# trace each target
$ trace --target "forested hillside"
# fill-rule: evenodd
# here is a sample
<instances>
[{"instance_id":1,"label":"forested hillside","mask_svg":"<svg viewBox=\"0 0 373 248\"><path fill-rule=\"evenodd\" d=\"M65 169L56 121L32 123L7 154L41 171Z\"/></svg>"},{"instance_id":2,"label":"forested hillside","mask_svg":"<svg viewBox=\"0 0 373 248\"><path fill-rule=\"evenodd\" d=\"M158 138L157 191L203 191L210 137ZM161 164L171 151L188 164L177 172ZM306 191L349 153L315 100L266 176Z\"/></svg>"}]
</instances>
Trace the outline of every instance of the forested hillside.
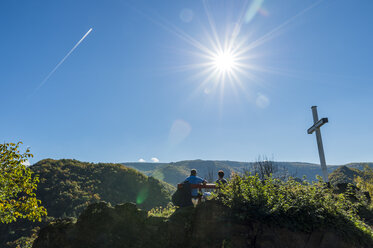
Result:
<instances>
[{"instance_id":1,"label":"forested hillside","mask_svg":"<svg viewBox=\"0 0 373 248\"><path fill-rule=\"evenodd\" d=\"M225 187L221 188L219 194L213 195L211 199L201 203L195 207L191 206L176 209L172 207L152 210L147 213L137 209L135 205L129 204L121 204L114 207L103 203L93 204L87 207L77 220L61 220L53 222L39 233L39 237L34 244L34 248L62 247L67 248L93 247L108 248L121 248L125 247L144 248L153 247L166 248L183 247L187 248L198 247L222 247L297 248L301 247L316 248L373 248L373 233L367 213L372 213L371 203L359 189L347 189L343 192L337 193L337 189L322 182L309 183L292 180L283 181L276 179L269 178L262 180L256 176L244 176L234 175Z\"/></svg>"},{"instance_id":2,"label":"forested hillside","mask_svg":"<svg viewBox=\"0 0 373 248\"><path fill-rule=\"evenodd\" d=\"M180 182L186 177L189 176L191 168L197 169L198 175L211 181L216 180L218 170L223 170L226 174L228 178L232 172L241 173L247 171L251 171L255 162L217 161L219 160L188 160L184 161L165 163L139 163L141 162L133 163L122 163L127 166L138 170L148 175L164 181L173 185L175 185ZM301 178L305 177L310 181L315 180L317 175L322 175L320 164L316 164L301 162L275 162L273 164L281 170L287 171L290 176ZM352 163L344 165L347 167L362 170L367 165L373 168L373 163ZM328 167L329 174L341 166L339 165L332 165Z\"/></svg>"},{"instance_id":3,"label":"forested hillside","mask_svg":"<svg viewBox=\"0 0 373 248\"><path fill-rule=\"evenodd\" d=\"M48 212L48 218L73 217L77 217L89 204L102 201L105 201L113 205L126 202L135 202L140 209L148 210L157 206L165 206L170 200L170 193L175 189L168 184L147 176L131 168L126 167L120 164L98 163L90 163L67 159L58 160L46 159L37 163L30 167L33 172L39 176L40 180L36 194ZM29 233L32 228L40 224L25 221L21 221L10 225L0 225L0 247L4 247L6 241L13 240Z\"/></svg>"},{"instance_id":4,"label":"forested hillside","mask_svg":"<svg viewBox=\"0 0 373 248\"><path fill-rule=\"evenodd\" d=\"M329 176L329 182L335 185L339 183L354 183L354 179L357 177L362 175L363 173L363 171L355 168L350 168L346 166L342 166L332 172Z\"/></svg>"},{"instance_id":5,"label":"forested hillside","mask_svg":"<svg viewBox=\"0 0 373 248\"><path fill-rule=\"evenodd\" d=\"M170 193L172 187L151 177L148 177L137 171L119 164L112 164L100 163L96 164L64 159L58 160L47 159L39 162L31 167L34 172L39 175L40 179L37 192L39 198L47 209L49 215L58 217L63 216L76 216L88 205L93 202L104 201L114 204L125 202L136 202L140 208L146 209L150 209L155 206L159 206L166 205L170 199Z\"/></svg>"}]
</instances>

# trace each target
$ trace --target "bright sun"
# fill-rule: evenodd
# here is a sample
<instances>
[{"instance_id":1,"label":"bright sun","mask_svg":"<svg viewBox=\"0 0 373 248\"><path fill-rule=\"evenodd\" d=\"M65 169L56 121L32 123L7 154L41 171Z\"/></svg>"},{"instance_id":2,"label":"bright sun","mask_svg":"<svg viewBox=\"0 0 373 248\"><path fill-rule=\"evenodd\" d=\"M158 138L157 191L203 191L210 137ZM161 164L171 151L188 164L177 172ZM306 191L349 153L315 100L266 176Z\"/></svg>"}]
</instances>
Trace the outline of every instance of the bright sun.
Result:
<instances>
[{"instance_id":1,"label":"bright sun","mask_svg":"<svg viewBox=\"0 0 373 248\"><path fill-rule=\"evenodd\" d=\"M244 23L243 16L238 17L238 21L232 25L228 25L223 29L217 28L212 16L209 12L206 5L206 11L211 30L208 29L201 41L180 30L174 30L176 34L197 50L186 51L189 53L187 54L196 55L200 60L193 59L194 63L181 67L181 69L197 69L199 71L191 76L199 82L198 90L202 89L207 95L218 90L222 96L226 86L228 86L236 92L241 91L245 91L247 86L254 78L253 70L260 70L259 66L255 64L254 58L258 57L253 50L259 41L250 42L249 38L245 35L239 35L241 27Z\"/></svg>"},{"instance_id":2,"label":"bright sun","mask_svg":"<svg viewBox=\"0 0 373 248\"><path fill-rule=\"evenodd\" d=\"M230 52L225 51L217 54L216 55L213 59L214 65L218 71L222 73L226 73L230 72L235 69L236 63L236 57Z\"/></svg>"}]
</instances>

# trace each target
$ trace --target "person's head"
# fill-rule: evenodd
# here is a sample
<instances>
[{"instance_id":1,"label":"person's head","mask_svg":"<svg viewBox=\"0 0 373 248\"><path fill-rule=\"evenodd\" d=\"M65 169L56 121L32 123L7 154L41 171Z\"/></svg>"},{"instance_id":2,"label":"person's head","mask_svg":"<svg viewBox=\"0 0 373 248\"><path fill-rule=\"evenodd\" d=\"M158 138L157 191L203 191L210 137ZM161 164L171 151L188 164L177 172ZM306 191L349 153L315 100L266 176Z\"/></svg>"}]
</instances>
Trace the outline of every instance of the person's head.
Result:
<instances>
[{"instance_id":1,"label":"person's head","mask_svg":"<svg viewBox=\"0 0 373 248\"><path fill-rule=\"evenodd\" d=\"M196 176L197 174L197 173L196 169L192 169L191 172L191 176Z\"/></svg>"},{"instance_id":2,"label":"person's head","mask_svg":"<svg viewBox=\"0 0 373 248\"><path fill-rule=\"evenodd\" d=\"M223 178L224 176L224 172L221 170L219 170L218 173L219 178Z\"/></svg>"}]
</instances>

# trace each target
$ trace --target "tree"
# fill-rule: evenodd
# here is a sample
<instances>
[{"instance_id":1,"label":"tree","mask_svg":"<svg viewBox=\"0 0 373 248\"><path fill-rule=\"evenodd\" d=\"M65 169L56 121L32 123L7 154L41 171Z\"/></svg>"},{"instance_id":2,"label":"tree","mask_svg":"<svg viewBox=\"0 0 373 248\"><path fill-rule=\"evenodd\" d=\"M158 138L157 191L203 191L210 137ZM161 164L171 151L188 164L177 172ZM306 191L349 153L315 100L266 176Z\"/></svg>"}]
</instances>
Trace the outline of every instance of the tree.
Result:
<instances>
[{"instance_id":1,"label":"tree","mask_svg":"<svg viewBox=\"0 0 373 248\"><path fill-rule=\"evenodd\" d=\"M274 162L273 158L269 160L267 156L263 156L263 157L259 156L252 166L251 172L255 175L257 174L260 179L263 180L270 177L275 178L282 180L286 180L290 177L295 177L296 173L290 173L287 168L283 166L279 166Z\"/></svg>"},{"instance_id":2,"label":"tree","mask_svg":"<svg viewBox=\"0 0 373 248\"><path fill-rule=\"evenodd\" d=\"M369 193L371 200L373 197L373 169L368 166L370 165L365 165L364 170L365 171L360 171L360 175L354 178L354 182L358 188L362 189L364 191Z\"/></svg>"},{"instance_id":3,"label":"tree","mask_svg":"<svg viewBox=\"0 0 373 248\"><path fill-rule=\"evenodd\" d=\"M273 161L269 160L268 159L265 155L263 158L263 159L259 156L256 162L254 163L252 168L254 176L256 173L262 181L263 180L267 177L270 177L278 171L278 167L275 165Z\"/></svg>"},{"instance_id":4,"label":"tree","mask_svg":"<svg viewBox=\"0 0 373 248\"><path fill-rule=\"evenodd\" d=\"M214 178L215 174L214 176L214 171L213 166L212 168L211 166L207 168L207 173L205 174L205 178L208 183L213 183L215 181Z\"/></svg>"},{"instance_id":5,"label":"tree","mask_svg":"<svg viewBox=\"0 0 373 248\"><path fill-rule=\"evenodd\" d=\"M19 153L19 146L21 142L16 143L18 144L8 143L0 144L0 223L9 223L17 220L18 219L27 219L33 221L41 221L41 218L47 214L46 209L40 205L41 201L36 198L35 192L39 178L33 174L31 170L26 167L25 163L29 157L33 157L28 148L24 154Z\"/></svg>"}]
</instances>

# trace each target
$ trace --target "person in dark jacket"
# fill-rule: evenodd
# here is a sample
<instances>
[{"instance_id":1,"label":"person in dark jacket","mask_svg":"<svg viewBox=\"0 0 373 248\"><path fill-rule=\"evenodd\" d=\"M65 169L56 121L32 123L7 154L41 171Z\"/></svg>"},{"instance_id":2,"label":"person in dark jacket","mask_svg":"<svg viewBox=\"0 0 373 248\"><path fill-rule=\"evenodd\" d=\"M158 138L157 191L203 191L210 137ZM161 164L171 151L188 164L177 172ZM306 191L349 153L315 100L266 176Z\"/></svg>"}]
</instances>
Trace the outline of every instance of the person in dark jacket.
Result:
<instances>
[{"instance_id":1,"label":"person in dark jacket","mask_svg":"<svg viewBox=\"0 0 373 248\"><path fill-rule=\"evenodd\" d=\"M224 172L221 170L219 170L218 173L218 179L216 180L216 184L221 186L227 184L227 180L225 179L224 178Z\"/></svg>"}]
</instances>

